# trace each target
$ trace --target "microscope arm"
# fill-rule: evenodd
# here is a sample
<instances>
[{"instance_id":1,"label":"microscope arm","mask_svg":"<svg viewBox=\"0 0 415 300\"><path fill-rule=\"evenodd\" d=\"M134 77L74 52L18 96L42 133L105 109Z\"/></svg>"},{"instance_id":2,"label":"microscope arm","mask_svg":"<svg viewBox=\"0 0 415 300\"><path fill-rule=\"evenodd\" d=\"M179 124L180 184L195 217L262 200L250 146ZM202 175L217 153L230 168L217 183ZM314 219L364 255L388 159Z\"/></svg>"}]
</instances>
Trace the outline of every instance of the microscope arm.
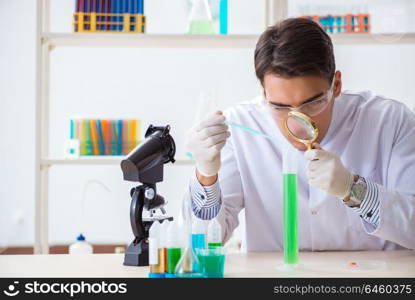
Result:
<instances>
[{"instance_id":1,"label":"microscope arm","mask_svg":"<svg viewBox=\"0 0 415 300\"><path fill-rule=\"evenodd\" d=\"M145 238L145 234L144 227L142 219L142 215L144 204L144 199L143 190L141 186L139 186L132 189L130 193L132 198L130 209L130 221L133 233L136 238L135 243L137 243L144 238Z\"/></svg>"}]
</instances>

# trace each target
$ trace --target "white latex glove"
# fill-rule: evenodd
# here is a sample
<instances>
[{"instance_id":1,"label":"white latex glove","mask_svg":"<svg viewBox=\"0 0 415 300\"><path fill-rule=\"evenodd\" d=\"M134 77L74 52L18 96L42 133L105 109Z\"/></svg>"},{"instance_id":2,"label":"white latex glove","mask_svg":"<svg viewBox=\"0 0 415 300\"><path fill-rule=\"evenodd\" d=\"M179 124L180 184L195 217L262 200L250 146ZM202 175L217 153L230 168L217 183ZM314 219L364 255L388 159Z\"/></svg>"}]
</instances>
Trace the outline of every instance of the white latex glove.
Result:
<instances>
[{"instance_id":1,"label":"white latex glove","mask_svg":"<svg viewBox=\"0 0 415 300\"><path fill-rule=\"evenodd\" d=\"M322 150L318 144L314 142L315 149L306 151L304 157L311 162L309 162L307 170L307 175L309 183L312 187L319 188L336 197L342 199L346 198L350 193L351 186L355 176L347 170L343 165L340 159L336 154Z\"/></svg>"},{"instance_id":2,"label":"white latex glove","mask_svg":"<svg viewBox=\"0 0 415 300\"><path fill-rule=\"evenodd\" d=\"M185 144L187 152L191 153L196 162L196 167L200 174L207 177L215 176L219 171L221 162L220 159L220 153L225 144L227 139L231 135L228 130L228 126L224 124L225 120L226 120L224 115L219 111L210 115L204 120L190 129L187 134L186 142Z\"/></svg>"}]
</instances>

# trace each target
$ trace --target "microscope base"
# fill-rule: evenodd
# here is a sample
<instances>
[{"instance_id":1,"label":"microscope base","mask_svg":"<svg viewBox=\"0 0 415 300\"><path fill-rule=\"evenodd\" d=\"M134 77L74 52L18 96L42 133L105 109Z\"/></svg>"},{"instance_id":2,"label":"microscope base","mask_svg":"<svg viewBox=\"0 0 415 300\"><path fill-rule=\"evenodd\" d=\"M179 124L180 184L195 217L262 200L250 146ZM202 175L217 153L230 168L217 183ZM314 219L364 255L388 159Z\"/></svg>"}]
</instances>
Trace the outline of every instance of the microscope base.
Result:
<instances>
[{"instance_id":1,"label":"microscope base","mask_svg":"<svg viewBox=\"0 0 415 300\"><path fill-rule=\"evenodd\" d=\"M124 265L133 266L148 266L149 264L149 246L147 242L143 239L139 243L135 243L135 241L132 242L127 249L125 253L123 266Z\"/></svg>"}]
</instances>

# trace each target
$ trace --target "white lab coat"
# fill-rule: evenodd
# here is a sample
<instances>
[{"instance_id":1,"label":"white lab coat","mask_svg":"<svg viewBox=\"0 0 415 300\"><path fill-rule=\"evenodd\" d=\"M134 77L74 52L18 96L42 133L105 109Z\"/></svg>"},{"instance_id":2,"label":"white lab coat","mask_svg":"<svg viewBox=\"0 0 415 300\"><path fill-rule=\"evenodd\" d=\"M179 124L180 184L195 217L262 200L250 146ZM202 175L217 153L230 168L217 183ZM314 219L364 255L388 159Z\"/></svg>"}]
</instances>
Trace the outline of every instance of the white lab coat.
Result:
<instances>
[{"instance_id":1,"label":"white lab coat","mask_svg":"<svg viewBox=\"0 0 415 300\"><path fill-rule=\"evenodd\" d=\"M344 92L335 100L333 116L328 133L321 143L323 149L336 153L350 172L364 177L380 185L380 224L376 229L338 199L321 190L310 187L305 173L307 162L304 158L304 152L297 151L299 168L298 179L298 229L300 250L383 250L407 248L415 249L415 115L404 104L365 92L358 93ZM280 132L275 122L269 114L262 97L258 97L252 101L239 104L225 111L227 121L234 121L272 136L275 140L270 140L230 126L231 135L222 151L222 164L219 174L222 202L218 217L223 229L224 240L227 240L238 225L238 214L245 207L246 234L241 245L244 251L274 251L283 249L282 168L281 154L282 146L287 142Z\"/></svg>"}]
</instances>

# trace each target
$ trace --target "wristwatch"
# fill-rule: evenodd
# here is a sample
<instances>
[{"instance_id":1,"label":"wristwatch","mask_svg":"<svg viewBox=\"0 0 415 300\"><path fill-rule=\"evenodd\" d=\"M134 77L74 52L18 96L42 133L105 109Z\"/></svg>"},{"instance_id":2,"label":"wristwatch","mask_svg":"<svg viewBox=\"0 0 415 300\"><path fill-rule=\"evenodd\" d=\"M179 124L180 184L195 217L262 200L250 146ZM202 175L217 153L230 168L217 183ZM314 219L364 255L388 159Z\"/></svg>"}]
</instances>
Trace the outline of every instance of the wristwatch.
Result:
<instances>
[{"instance_id":1,"label":"wristwatch","mask_svg":"<svg viewBox=\"0 0 415 300\"><path fill-rule=\"evenodd\" d=\"M357 181L352 183L350 194L349 196L344 199L343 200L343 201L347 206L352 207L359 207L364 198L365 198L367 190L367 184L364 178L359 176L357 177L359 177Z\"/></svg>"}]
</instances>

